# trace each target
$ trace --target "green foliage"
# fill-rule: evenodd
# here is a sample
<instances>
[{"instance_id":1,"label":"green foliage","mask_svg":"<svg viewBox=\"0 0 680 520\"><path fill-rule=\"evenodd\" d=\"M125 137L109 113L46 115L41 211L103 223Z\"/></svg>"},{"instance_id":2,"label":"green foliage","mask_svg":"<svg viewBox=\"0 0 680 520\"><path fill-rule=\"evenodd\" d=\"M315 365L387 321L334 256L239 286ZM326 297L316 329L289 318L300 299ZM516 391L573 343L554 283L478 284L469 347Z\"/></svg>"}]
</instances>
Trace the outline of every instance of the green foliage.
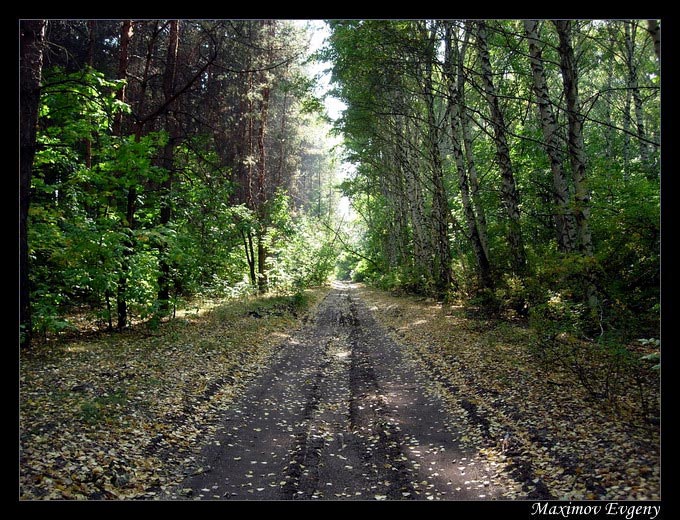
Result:
<instances>
[{"instance_id":1,"label":"green foliage","mask_svg":"<svg viewBox=\"0 0 680 520\"><path fill-rule=\"evenodd\" d=\"M270 214L271 224L267 238L271 255L269 259L268 274L272 289L280 291L298 291L306 287L324 285L334 271L338 252L338 248L333 232L321 220L301 214L291 218L289 197L280 192L274 200Z\"/></svg>"},{"instance_id":2,"label":"green foliage","mask_svg":"<svg viewBox=\"0 0 680 520\"><path fill-rule=\"evenodd\" d=\"M173 136L164 113L137 132L132 107L146 113L163 97L158 84L150 82L142 100L131 83L125 93L132 106L117 99L125 83L87 66L74 73L58 66L44 72L29 228L30 271L36 330L45 333L68 330L67 311L79 308L108 323L126 278L125 296L134 319L160 320L168 312L158 303L162 265L167 267L172 306L198 295L237 296L254 292L249 268L258 262L249 251L248 240L261 245L269 288L282 293L325 282L333 274L404 292L473 299L472 304L495 313L529 316L535 327L584 339L615 333L625 340L658 336L660 215L658 139L660 120L658 63L641 21L632 21L632 62L636 68L638 97L633 96L623 21L577 21L572 35L579 62L579 95L585 111L583 125L593 251L560 252L557 245L553 175L544 144L522 21L488 21L489 54L507 130L510 156L520 198L520 223L529 264L527 272L512 274L512 252L506 239L508 223L487 100L475 77L480 72L474 23L425 20L354 20L330 22L331 38L318 55L333 62L334 93L348 105L335 130L344 136L344 159L357 167L341 186L356 213L354 237L336 229L333 172L337 166L320 135L324 129L314 116L321 106L314 83L296 64L253 76L250 86L224 71L210 85L181 94L185 109L175 115L184 132ZM446 30L464 54L465 102L471 138L464 163L477 169L476 213L483 209L493 289L483 290L464 210L457 163L453 160L448 71L443 62ZM567 128L555 25L545 20L539 24L548 92L561 130ZM447 225L453 283L443 291L437 288L439 254L434 169L441 168L450 218ZM221 59L268 65L300 45L291 26L276 27L290 48L266 59L254 49L267 47L267 30L250 22L253 41ZM565 134L562 156L572 211L574 186ZM261 172L254 137L264 122L265 172ZM134 222L127 222L128 195L134 194ZM260 172L266 177L262 193L254 193ZM635 137L643 122L648 145ZM168 145L172 147L173 165L164 162ZM194 109L200 113L194 122L182 118ZM162 62L150 54L152 69ZM269 94L269 108L261 104Z\"/></svg>"},{"instance_id":3,"label":"green foliage","mask_svg":"<svg viewBox=\"0 0 680 520\"><path fill-rule=\"evenodd\" d=\"M122 86L121 82L104 80L102 73L89 69L76 73L66 74L58 68L46 73L46 84L42 98L40 126L32 186L34 196L29 215L29 253L35 328L42 333L65 331L70 327L62 317L66 310L76 305L86 304L100 317L109 320L110 302L117 289L117 275L120 271L129 233L121 224L126 224L123 197L127 189L141 182L159 182L166 176L164 172L152 164L156 151L166 141L163 133L151 133L138 140L131 136L119 137L112 134L112 122L117 113L126 112L129 108L115 99L116 90ZM127 290L137 316L148 316L150 297L156 275L153 255L145 245L148 229L141 228L132 237L140 246L132 257L133 279ZM147 226L154 217L140 213L140 224Z\"/></svg>"},{"instance_id":4,"label":"green foliage","mask_svg":"<svg viewBox=\"0 0 680 520\"><path fill-rule=\"evenodd\" d=\"M485 93L478 86L479 65L474 22L400 21L335 21L325 57L333 60L336 93L348 106L337 127L345 135L346 159L356 165L355 174L342 185L358 214L361 231L353 247L361 256L346 254L337 273L389 289L430 294L435 276L431 243L437 235L433 210L435 186L430 175L438 163L427 155L432 130L426 109L431 88L432 109L441 122L436 129L450 213L451 267L455 284L448 289L478 311L522 318L528 317L541 351L575 370L593 395L614 395L620 374L637 370L636 362L623 347L636 337L657 337L659 324L660 252L660 192L658 160L659 110L658 63L643 21L574 21L572 38L578 60L579 99L583 109L583 136L587 160L585 184L589 193L587 223L592 236L592 249L578 245L564 252L558 246L556 189L536 99L522 21L487 21L490 61L506 126L510 156L520 200L520 222L528 260L528 270L520 275L512 272L512 253L506 239L508 222L501 192L501 178L497 162L495 137ZM464 104L469 116L470 147L464 161L469 169L473 158L479 184L474 201L475 218L480 226L483 212L494 289L480 290L478 259L472 243L453 150L454 139L447 105L448 79L439 55L435 61L428 57L428 40L445 49L444 29L451 28L452 44L467 48L462 65L466 80ZM559 151L566 182L567 212L575 212L573 164L567 145L567 122L557 33L553 22L541 21L538 26L547 89L564 147ZM416 249L416 224L426 230L425 252ZM420 189L421 204L415 202L413 184ZM625 23L632 29L626 42ZM631 83L631 62L637 77ZM428 65L431 69L431 86L427 82ZM593 382L586 377L592 367ZM379 78L369 71L381 70Z\"/></svg>"},{"instance_id":5,"label":"green foliage","mask_svg":"<svg viewBox=\"0 0 680 520\"><path fill-rule=\"evenodd\" d=\"M36 155L32 183L33 199L29 217L29 247L31 288L35 331L41 334L65 332L74 328L64 317L75 309L83 310L104 325L116 323L116 299L125 298L130 320L146 320L155 328L167 313L158 301L161 261L168 265L171 303L173 307L194 296L233 297L252 293L244 247L245 236L261 234L270 254L267 260L271 288L280 292L298 291L310 285L324 284L332 272L337 254L332 234L317 220L294 211L286 191L281 189L259 210L232 201L236 185L229 167L222 167L211 138L197 134L174 147L175 177L170 191L158 189L168 180L169 172L159 166L158 158L169 139L164 130L122 136L114 133L114 119L130 113L130 107L115 97L124 82L106 79L102 73L88 68L71 74L58 67L45 72ZM281 88L294 95L311 96L311 84L301 76L282 83ZM128 192L136 190L134 223L128 222ZM160 224L161 203L172 207L172 221ZM330 198L322 202L318 193L319 203L309 207L330 215Z\"/></svg>"},{"instance_id":6,"label":"green foliage","mask_svg":"<svg viewBox=\"0 0 680 520\"><path fill-rule=\"evenodd\" d=\"M603 334L594 341L580 338L570 332L579 313L579 309L565 309L563 314L557 314L560 322L554 323L554 313L541 319L533 316L533 323L536 328L538 337L533 347L535 355L547 371L557 367L561 370L574 376L579 385L587 391L590 396L596 399L604 399L614 402L636 383L637 374L640 370L642 364L625 345L622 336L616 333Z\"/></svg>"},{"instance_id":7,"label":"green foliage","mask_svg":"<svg viewBox=\"0 0 680 520\"><path fill-rule=\"evenodd\" d=\"M355 255L352 255L348 250L342 250L340 253L338 258L335 263L334 277L339 280L348 281L352 280L356 274L356 269L359 263Z\"/></svg>"},{"instance_id":8,"label":"green foliage","mask_svg":"<svg viewBox=\"0 0 680 520\"><path fill-rule=\"evenodd\" d=\"M661 356L660 349L661 343L659 339L655 338L644 338L638 340L639 344L646 347L651 347L657 349L657 351L644 355L639 360L644 361L650 363L650 369L659 371L661 367L660 360L661 362Z\"/></svg>"}]
</instances>

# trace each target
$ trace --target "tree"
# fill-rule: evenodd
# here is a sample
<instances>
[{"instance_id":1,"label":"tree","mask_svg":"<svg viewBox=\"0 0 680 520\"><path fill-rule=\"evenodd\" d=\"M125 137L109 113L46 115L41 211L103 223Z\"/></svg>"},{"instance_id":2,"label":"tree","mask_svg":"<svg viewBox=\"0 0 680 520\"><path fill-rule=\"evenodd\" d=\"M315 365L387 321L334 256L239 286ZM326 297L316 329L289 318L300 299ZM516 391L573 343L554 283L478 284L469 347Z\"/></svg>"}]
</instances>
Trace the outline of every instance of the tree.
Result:
<instances>
[{"instance_id":1,"label":"tree","mask_svg":"<svg viewBox=\"0 0 680 520\"><path fill-rule=\"evenodd\" d=\"M632 97L635 117L636 132L638 137L639 147L639 154L644 166L649 168L650 158L650 153L648 141L645 129L643 102L638 80L638 65L636 62L636 52L635 45L638 26L636 20L627 20L623 22L624 30L624 49L625 61L628 73L627 78L626 105L626 124L630 128L630 101Z\"/></svg>"},{"instance_id":2,"label":"tree","mask_svg":"<svg viewBox=\"0 0 680 520\"><path fill-rule=\"evenodd\" d=\"M458 181L469 238L475 257L482 288L491 289L493 284L489 254L485 215L478 196L479 189L471 143L469 126L470 120L466 115L464 92L465 77L463 63L470 33L466 32L462 48L458 50L458 44L454 37L455 26L447 22L445 40L445 70L448 80L449 107L451 127L451 135L453 151L458 177Z\"/></svg>"},{"instance_id":3,"label":"tree","mask_svg":"<svg viewBox=\"0 0 680 520\"><path fill-rule=\"evenodd\" d=\"M167 172L167 177L161 184L162 194L159 225L166 227L170 223L172 215L172 188L174 173L174 151L179 139L179 129L176 115L173 110L177 104L177 100L173 100L176 86L177 70L177 59L179 43L179 20L171 20L169 29L168 44L165 69L163 79L163 88L164 102L168 104L168 110L165 116L165 130L168 136L168 140L163 149L161 164L162 168ZM160 274L158 280L158 299L161 312L166 313L169 309L171 274L171 266L167 257L168 253L167 243L162 240L159 247L159 266Z\"/></svg>"},{"instance_id":4,"label":"tree","mask_svg":"<svg viewBox=\"0 0 680 520\"><path fill-rule=\"evenodd\" d=\"M578 246L580 250L588 255L592 255L592 241L589 227L590 199L586 178L587 165L583 137L583 122L578 90L578 73L573 46L571 40L572 22L567 20L558 20L554 22L559 37L560 69L561 69L568 122L568 146L574 185L575 213L578 235Z\"/></svg>"},{"instance_id":5,"label":"tree","mask_svg":"<svg viewBox=\"0 0 680 520\"><path fill-rule=\"evenodd\" d=\"M510 155L506 124L494 83L489 51L487 23L483 21L476 21L476 31L478 54L481 65L481 76L483 89L489 108L494 134L494 141L496 149L496 160L501 173L502 180L501 191L505 210L508 220L507 237L511 252L511 263L514 274L523 275L527 269L525 253L520 220L519 197Z\"/></svg>"},{"instance_id":6,"label":"tree","mask_svg":"<svg viewBox=\"0 0 680 520\"><path fill-rule=\"evenodd\" d=\"M28 243L28 216L31 198L30 192L33 165L36 149L36 132L40 102L40 95L44 41L47 24L46 20L21 20L20 25L20 185L20 321L22 327L21 344L23 348L28 348L31 343L32 327L30 293Z\"/></svg>"},{"instance_id":7,"label":"tree","mask_svg":"<svg viewBox=\"0 0 680 520\"><path fill-rule=\"evenodd\" d=\"M125 212L124 224L129 230L124 245L124 256L119 275L116 298L117 306L117 326L120 331L127 326L128 316L127 288L128 284L127 272L129 268L129 258L132 254L134 245L131 231L134 224L134 208L136 196L136 188L131 184L127 190L127 208ZM129 59L129 49L133 31L133 24L131 20L125 20L121 24L118 76L120 80L127 80ZM121 112L116 117L113 130L115 135L122 136L123 113ZM119 92L119 101L127 103L126 94L128 88L124 85Z\"/></svg>"},{"instance_id":8,"label":"tree","mask_svg":"<svg viewBox=\"0 0 680 520\"><path fill-rule=\"evenodd\" d=\"M435 228L435 284L439 294L445 295L451 285L452 279L450 261L450 248L448 231L449 217L448 197L444 180L440 147L440 130L435 107L434 70L436 39L438 28L437 23L429 28L422 28L425 45L423 58L424 64L422 91L426 106L427 122L427 143L430 154L432 182L433 186L432 203L432 218Z\"/></svg>"},{"instance_id":9,"label":"tree","mask_svg":"<svg viewBox=\"0 0 680 520\"><path fill-rule=\"evenodd\" d=\"M560 67L562 74L568 124L568 147L574 186L574 211L577 228L578 244L579 249L586 257L592 257L593 249L589 223L590 211L590 195L586 181L587 161L584 144L582 116L578 90L578 72L571 38L572 22L568 20L558 20L554 22L559 38ZM585 275L588 280L587 285L587 298L591 307L595 308L597 301L591 268L587 266Z\"/></svg>"},{"instance_id":10,"label":"tree","mask_svg":"<svg viewBox=\"0 0 680 520\"><path fill-rule=\"evenodd\" d=\"M297 25L284 21L222 20L56 21L45 34L55 52L45 53L31 188L31 209L26 213L28 276L34 316L32 332L57 331L69 326L63 318L74 309L86 308L111 328L124 328L137 319L166 319L172 304L199 294L230 295L254 291L295 290L326 275L337 244L347 244L346 270L369 282L431 296L468 298L529 314L558 297L572 305L580 324L590 321L590 331L633 327L631 320L649 325L658 292L658 143L660 124L658 55L647 21L505 21L367 20L334 21L325 57L332 59L336 94L348 105L335 130L344 136L344 158L356 167L342 185L358 216L356 237L348 237L333 220L337 202L334 175L339 159L329 154L313 80L304 75L304 37Z\"/></svg>"},{"instance_id":11,"label":"tree","mask_svg":"<svg viewBox=\"0 0 680 520\"><path fill-rule=\"evenodd\" d=\"M442 258L447 258L453 281L449 289L464 299L483 287L482 298L496 309L511 309L530 316L558 297L572 305L571 329L605 336L615 329L631 331L625 317L648 316L634 322L651 324L656 293L658 227L657 222L659 101L658 59L654 45L654 23L643 33L640 20L572 21L393 21L355 20L333 22L327 57L333 60L337 93L348 106L337 129L344 134L348 160L356 164L356 173L343 185L361 220L363 249L352 246L358 277L378 284L426 294L442 295ZM637 251L644 268L635 261L624 263Z\"/></svg>"},{"instance_id":12,"label":"tree","mask_svg":"<svg viewBox=\"0 0 680 520\"><path fill-rule=\"evenodd\" d=\"M552 175L553 195L555 202L555 225L559 249L563 252L568 253L574 251L577 243L575 224L571 209L569 192L567 179L563 167L562 147L558 123L548 89L548 85L544 69L541 45L538 29L538 20L524 20L524 26L529 48L530 63L532 71L533 86L543 137L544 149L549 158Z\"/></svg>"},{"instance_id":13,"label":"tree","mask_svg":"<svg viewBox=\"0 0 680 520\"><path fill-rule=\"evenodd\" d=\"M649 33L653 40L656 57L660 60L661 45L660 38L660 25L658 21L659 20L651 19L647 21L647 29Z\"/></svg>"}]
</instances>

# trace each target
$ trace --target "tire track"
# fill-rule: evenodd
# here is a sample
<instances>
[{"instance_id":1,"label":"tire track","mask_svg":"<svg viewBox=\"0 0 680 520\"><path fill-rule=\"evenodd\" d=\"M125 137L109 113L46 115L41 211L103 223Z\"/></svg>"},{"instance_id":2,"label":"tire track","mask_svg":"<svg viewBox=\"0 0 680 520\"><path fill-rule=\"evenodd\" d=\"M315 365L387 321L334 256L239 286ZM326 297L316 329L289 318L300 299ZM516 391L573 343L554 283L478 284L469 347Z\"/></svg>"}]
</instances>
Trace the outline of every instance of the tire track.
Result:
<instances>
[{"instance_id":1,"label":"tire track","mask_svg":"<svg viewBox=\"0 0 680 520\"><path fill-rule=\"evenodd\" d=\"M464 419L452 413L438 396L426 390L431 384L417 362L379 326L371 312L349 287L335 287L319 306L316 314L295 337L282 345L269 364L225 413L222 433L208 446L204 447L200 464L210 470L187 478L168 498L263 500L398 500L486 499L500 496L499 490L490 484L490 469L460 446L456 423Z\"/></svg>"},{"instance_id":2,"label":"tire track","mask_svg":"<svg viewBox=\"0 0 680 520\"><path fill-rule=\"evenodd\" d=\"M371 487L375 489L377 496L385 496L389 499L411 498L415 495L410 476L412 468L407 467L403 449L403 442L399 431L391 421L375 372L367 343L356 318L356 308L353 304L351 308L355 326L350 336L351 349L350 388L351 392L349 425L351 432L357 432L362 440L363 462L370 476Z\"/></svg>"}]
</instances>

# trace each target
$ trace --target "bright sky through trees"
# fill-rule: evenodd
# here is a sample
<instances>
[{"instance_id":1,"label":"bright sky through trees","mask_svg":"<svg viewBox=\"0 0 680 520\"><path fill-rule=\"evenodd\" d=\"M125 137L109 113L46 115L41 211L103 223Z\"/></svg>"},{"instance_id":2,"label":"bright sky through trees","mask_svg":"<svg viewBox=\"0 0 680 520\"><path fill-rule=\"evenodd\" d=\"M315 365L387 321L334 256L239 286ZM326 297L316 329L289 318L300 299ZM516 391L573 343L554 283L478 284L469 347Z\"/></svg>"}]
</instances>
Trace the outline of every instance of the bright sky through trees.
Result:
<instances>
[{"instance_id":1,"label":"bright sky through trees","mask_svg":"<svg viewBox=\"0 0 680 520\"><path fill-rule=\"evenodd\" d=\"M331 87L331 77L332 63L321 61L312 61L307 66L308 75L317 79L315 94L322 99L327 115L332 121L337 122L346 108L345 103L330 93ZM296 23L303 27L307 27L310 35L308 53L313 54L320 50L330 35L330 31L327 23L321 20L297 20ZM338 214L344 221L349 222L354 216L349 198L344 196L338 201ZM342 161L337 171L339 180L345 180L354 170L354 165ZM338 155L342 155L342 139L339 135L334 138L329 135L329 143L338 151Z\"/></svg>"}]
</instances>

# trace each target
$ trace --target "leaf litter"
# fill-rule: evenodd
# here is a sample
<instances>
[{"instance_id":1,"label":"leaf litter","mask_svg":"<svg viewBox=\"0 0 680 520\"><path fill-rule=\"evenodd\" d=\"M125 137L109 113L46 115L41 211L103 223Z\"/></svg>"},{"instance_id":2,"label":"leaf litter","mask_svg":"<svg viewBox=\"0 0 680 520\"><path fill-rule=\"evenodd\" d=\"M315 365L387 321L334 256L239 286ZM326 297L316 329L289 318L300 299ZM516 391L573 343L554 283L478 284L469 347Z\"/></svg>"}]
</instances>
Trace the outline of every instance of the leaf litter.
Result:
<instances>
[{"instance_id":1,"label":"leaf litter","mask_svg":"<svg viewBox=\"0 0 680 520\"><path fill-rule=\"evenodd\" d=\"M368 495L375 500L446 499L464 491L479 500L489 500L489 486L504 490L501 498L624 499L659 498L658 432L636 429L629 418L589 400L572 385L551 386L527 353L527 331L521 327L478 322L435 302L393 296L362 288L359 295L404 351L410 369L419 372L434 400L429 406L446 409L458 442L469 451L440 463L444 447L401 434L397 422L384 421L356 432L365 438L366 461L374 461L360 470L373 492ZM256 321L237 304L217 308L200 319L175 320L153 335L134 333L66 343L50 356L23 357L20 376L21 406L20 414L21 442L20 499L154 499L180 484L191 467L196 468L201 443L212 441L220 413L263 367L297 323L291 316L276 312ZM357 402L357 413L379 413L394 390L375 401L362 397ZM179 495L191 499L237 495L233 492L215 494L214 488L181 488ZM405 473L426 478L420 482L373 480L399 468ZM346 360L343 345L326 349L329 359ZM362 493L344 488L334 498L362 498ZM334 435L321 429L310 437L331 443ZM375 450L390 454L383 469L374 459ZM333 414L337 404L332 400L321 406ZM289 474L284 481L269 483L269 487L289 486ZM211 473L211 467L203 464L193 474ZM249 485L248 493L263 493L265 488ZM327 291L318 291L311 300L317 304ZM300 464L300 477L309 478L309 470ZM307 498L324 498L318 487ZM446 425L433 423L429 429L435 432ZM343 462L346 458L339 453L330 455ZM339 462L350 473L355 466ZM391 404L395 411L409 403ZM283 418L278 426L291 429ZM434 486L432 479L447 484ZM299 497L304 492L290 488Z\"/></svg>"},{"instance_id":2,"label":"leaf litter","mask_svg":"<svg viewBox=\"0 0 680 520\"><path fill-rule=\"evenodd\" d=\"M658 500L660 496L660 449L659 427L642 423L636 413L634 395L622 397L626 406L616 406L594 400L556 367L550 375L534 362L529 350L532 331L518 324L470 317L462 309L419 297L393 296L386 292L363 287L358 291L377 319L414 359L418 360L433 383L431 390L451 406L451 412L459 417L458 427L467 426L458 441L476 451L489 466L496 469L493 477L505 484L505 499L623 500ZM466 488L480 488L479 498L484 499L489 480L478 482L465 481ZM462 476L473 462L462 458L458 470ZM659 389L649 388L652 394Z\"/></svg>"},{"instance_id":3,"label":"leaf litter","mask_svg":"<svg viewBox=\"0 0 680 520\"><path fill-rule=\"evenodd\" d=\"M54 342L48 347L21 356L19 386L20 467L19 496L20 500L54 499L154 499L186 477L185 471L195 463L201 442L210 441L222 411L254 376L261 371L278 347L305 319L282 298L255 298L233 301L163 323L154 331L141 327L118 334L105 334ZM323 287L306 292L310 313L329 290ZM252 319L255 311L260 319ZM203 473L211 468L200 468Z\"/></svg>"}]
</instances>

